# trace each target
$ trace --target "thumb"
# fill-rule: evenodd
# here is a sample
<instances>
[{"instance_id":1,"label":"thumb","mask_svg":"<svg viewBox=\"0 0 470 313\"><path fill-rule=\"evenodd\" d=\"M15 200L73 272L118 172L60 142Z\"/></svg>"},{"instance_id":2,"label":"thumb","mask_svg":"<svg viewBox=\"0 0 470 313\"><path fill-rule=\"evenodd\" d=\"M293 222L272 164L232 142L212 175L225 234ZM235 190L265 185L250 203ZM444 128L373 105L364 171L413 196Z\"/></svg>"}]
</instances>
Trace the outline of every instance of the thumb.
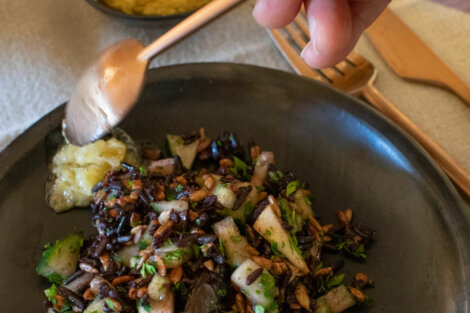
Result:
<instances>
[{"instance_id":1,"label":"thumb","mask_svg":"<svg viewBox=\"0 0 470 313\"><path fill-rule=\"evenodd\" d=\"M347 0L308 0L306 4L308 17L310 26L310 34L311 40L302 53L302 56L309 65L316 68L320 68L333 65L341 61L349 52L352 34L352 19L349 4Z\"/></svg>"}]
</instances>

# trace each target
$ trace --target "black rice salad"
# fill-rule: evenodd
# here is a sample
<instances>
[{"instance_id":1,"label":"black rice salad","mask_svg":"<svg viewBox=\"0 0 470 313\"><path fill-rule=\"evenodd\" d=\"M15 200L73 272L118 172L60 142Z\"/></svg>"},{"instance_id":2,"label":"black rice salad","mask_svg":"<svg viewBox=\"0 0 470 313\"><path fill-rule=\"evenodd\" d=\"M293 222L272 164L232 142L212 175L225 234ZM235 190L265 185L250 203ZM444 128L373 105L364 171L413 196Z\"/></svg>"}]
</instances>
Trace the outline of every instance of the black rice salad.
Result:
<instances>
[{"instance_id":1,"label":"black rice salad","mask_svg":"<svg viewBox=\"0 0 470 313\"><path fill-rule=\"evenodd\" d=\"M45 291L47 312L84 312L88 313L119 312L160 313L185 312L190 313L221 312L297 312L338 313L367 300L364 290L374 284L363 272L347 279L340 273L342 262L327 264L322 261L322 251L326 250L362 260L366 259L366 249L373 238L374 230L356 222L350 209L337 212L337 223L322 225L314 215L309 189L288 170L280 170L276 167L274 154L251 143L245 151L234 133L223 132L214 140L209 139L202 130L181 135L167 135L170 158L162 158L159 150L148 146L142 148L143 166L123 163L119 169L111 171L93 188L92 223L97 231L96 235L86 239L79 233L72 234L47 247L37 268L38 273L54 284Z\"/></svg>"}]
</instances>

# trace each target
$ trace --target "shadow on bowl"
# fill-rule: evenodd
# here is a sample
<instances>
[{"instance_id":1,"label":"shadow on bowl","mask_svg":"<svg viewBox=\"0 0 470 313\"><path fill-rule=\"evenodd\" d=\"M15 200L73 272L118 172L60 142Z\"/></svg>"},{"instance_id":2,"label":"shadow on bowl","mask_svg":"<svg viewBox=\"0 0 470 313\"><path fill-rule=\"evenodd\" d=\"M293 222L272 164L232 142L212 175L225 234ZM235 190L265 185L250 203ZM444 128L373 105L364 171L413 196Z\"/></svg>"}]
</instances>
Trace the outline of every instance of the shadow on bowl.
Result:
<instances>
[{"instance_id":1,"label":"shadow on bowl","mask_svg":"<svg viewBox=\"0 0 470 313\"><path fill-rule=\"evenodd\" d=\"M191 14L192 12L165 16L147 15L128 14L118 10L110 7L104 3L100 0L84 0L96 9L105 14L133 26L145 27L160 26L171 27Z\"/></svg>"}]
</instances>

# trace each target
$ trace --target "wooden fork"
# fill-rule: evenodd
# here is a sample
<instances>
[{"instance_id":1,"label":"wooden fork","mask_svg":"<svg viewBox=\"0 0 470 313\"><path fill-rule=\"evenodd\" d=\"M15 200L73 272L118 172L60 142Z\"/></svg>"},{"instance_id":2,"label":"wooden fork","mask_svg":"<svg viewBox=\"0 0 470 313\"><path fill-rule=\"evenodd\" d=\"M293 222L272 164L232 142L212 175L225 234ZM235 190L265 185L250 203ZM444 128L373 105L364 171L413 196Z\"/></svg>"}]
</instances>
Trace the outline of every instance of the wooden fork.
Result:
<instances>
[{"instance_id":1,"label":"wooden fork","mask_svg":"<svg viewBox=\"0 0 470 313\"><path fill-rule=\"evenodd\" d=\"M373 85L377 74L375 67L365 58L354 52L348 55L346 59L332 67L319 70L311 69L298 54L306 45L309 39L309 30L305 12L301 12L291 24L280 30L273 29L268 31L274 42L287 61L298 74L320 81L328 83L339 89L356 96L362 96L374 107L398 125L418 142L434 159L445 171L449 177L470 197L470 175L445 151L422 131L381 94Z\"/></svg>"}]
</instances>

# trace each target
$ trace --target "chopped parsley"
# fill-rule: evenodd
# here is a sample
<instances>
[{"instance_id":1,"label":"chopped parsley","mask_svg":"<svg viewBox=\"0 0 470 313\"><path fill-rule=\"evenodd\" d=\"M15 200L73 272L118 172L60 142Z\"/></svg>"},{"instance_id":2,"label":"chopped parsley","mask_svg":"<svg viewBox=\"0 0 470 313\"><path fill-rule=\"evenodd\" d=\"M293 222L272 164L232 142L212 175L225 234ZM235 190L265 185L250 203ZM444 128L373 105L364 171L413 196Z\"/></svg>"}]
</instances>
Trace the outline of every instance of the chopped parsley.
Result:
<instances>
[{"instance_id":1,"label":"chopped parsley","mask_svg":"<svg viewBox=\"0 0 470 313\"><path fill-rule=\"evenodd\" d=\"M151 308L150 304L143 305L145 304L142 303L142 299L139 299L138 305L143 308L144 308L145 311L150 313L151 312Z\"/></svg>"},{"instance_id":2,"label":"chopped parsley","mask_svg":"<svg viewBox=\"0 0 470 313\"><path fill-rule=\"evenodd\" d=\"M271 249L274 255L279 257L283 257L283 256L279 250L278 244L276 242L272 242L271 245Z\"/></svg>"},{"instance_id":3,"label":"chopped parsley","mask_svg":"<svg viewBox=\"0 0 470 313\"><path fill-rule=\"evenodd\" d=\"M358 248L351 253L354 257L359 258L357 259L365 260L367 257L365 253L365 248L364 244L361 244Z\"/></svg>"},{"instance_id":4,"label":"chopped parsley","mask_svg":"<svg viewBox=\"0 0 470 313\"><path fill-rule=\"evenodd\" d=\"M295 192L300 188L300 184L298 180L291 182L287 185L286 190L286 196L289 196Z\"/></svg>"},{"instance_id":5,"label":"chopped parsley","mask_svg":"<svg viewBox=\"0 0 470 313\"><path fill-rule=\"evenodd\" d=\"M298 245L297 238L294 234L290 233L289 236L289 244L291 248L291 251L294 252L294 251L298 253L300 255L302 255L302 251L299 249Z\"/></svg>"},{"instance_id":6,"label":"chopped parsley","mask_svg":"<svg viewBox=\"0 0 470 313\"><path fill-rule=\"evenodd\" d=\"M219 238L219 246L220 252L223 258L225 259L225 257L226 257L224 244L221 238Z\"/></svg>"},{"instance_id":7,"label":"chopped parsley","mask_svg":"<svg viewBox=\"0 0 470 313\"><path fill-rule=\"evenodd\" d=\"M140 168L139 166L139 171L141 175L146 176L147 176L147 170L141 166Z\"/></svg>"},{"instance_id":8,"label":"chopped parsley","mask_svg":"<svg viewBox=\"0 0 470 313\"><path fill-rule=\"evenodd\" d=\"M56 289L56 285L54 284L48 289L44 290L44 292L48 300L54 304L56 304L56 298L55 298L57 294Z\"/></svg>"},{"instance_id":9,"label":"chopped parsley","mask_svg":"<svg viewBox=\"0 0 470 313\"><path fill-rule=\"evenodd\" d=\"M260 276L261 280L260 281L261 288L262 286L264 290L264 295L267 299L272 300L276 295L276 282L273 276L266 272L263 272Z\"/></svg>"},{"instance_id":10,"label":"chopped parsley","mask_svg":"<svg viewBox=\"0 0 470 313\"><path fill-rule=\"evenodd\" d=\"M133 184L132 180L129 180L128 183L129 187L132 188L133 188Z\"/></svg>"},{"instance_id":11,"label":"chopped parsley","mask_svg":"<svg viewBox=\"0 0 470 313\"><path fill-rule=\"evenodd\" d=\"M231 240L235 242L241 242L242 240L242 236L240 235L236 235L238 236L231 236Z\"/></svg>"},{"instance_id":12,"label":"chopped parsley","mask_svg":"<svg viewBox=\"0 0 470 313\"><path fill-rule=\"evenodd\" d=\"M235 175L237 175L242 177L246 177L248 176L247 169L247 165L244 161L239 158L235 156L234 157L234 166L229 170Z\"/></svg>"},{"instance_id":13,"label":"chopped parsley","mask_svg":"<svg viewBox=\"0 0 470 313\"><path fill-rule=\"evenodd\" d=\"M254 309L254 313L265 313L265 309L261 304L260 306L259 304L255 306Z\"/></svg>"},{"instance_id":14,"label":"chopped parsley","mask_svg":"<svg viewBox=\"0 0 470 313\"><path fill-rule=\"evenodd\" d=\"M153 275L157 273L156 269L153 265L146 263L144 263L140 272L141 276L144 278L148 275Z\"/></svg>"},{"instance_id":15,"label":"chopped parsley","mask_svg":"<svg viewBox=\"0 0 470 313\"><path fill-rule=\"evenodd\" d=\"M251 217L252 214L254 210L254 207L251 202L246 202L244 206L244 213L245 217Z\"/></svg>"},{"instance_id":16,"label":"chopped parsley","mask_svg":"<svg viewBox=\"0 0 470 313\"><path fill-rule=\"evenodd\" d=\"M272 235L272 232L268 229L266 229L264 233L264 236L268 237Z\"/></svg>"},{"instance_id":17,"label":"chopped parsley","mask_svg":"<svg viewBox=\"0 0 470 313\"><path fill-rule=\"evenodd\" d=\"M223 297L227 295L227 290L225 289L218 289L216 292L218 296Z\"/></svg>"},{"instance_id":18,"label":"chopped parsley","mask_svg":"<svg viewBox=\"0 0 470 313\"><path fill-rule=\"evenodd\" d=\"M345 274L343 273L344 274L339 274L335 275L328 279L326 284L327 284L328 289L330 289L337 286L341 285L343 281Z\"/></svg>"},{"instance_id":19,"label":"chopped parsley","mask_svg":"<svg viewBox=\"0 0 470 313\"><path fill-rule=\"evenodd\" d=\"M141 240L137 243L139 250L145 250L149 245L149 243L145 241Z\"/></svg>"},{"instance_id":20,"label":"chopped parsley","mask_svg":"<svg viewBox=\"0 0 470 313\"><path fill-rule=\"evenodd\" d=\"M115 310L114 303L113 301L108 298L106 298L105 301L107 305L110 309L114 311Z\"/></svg>"},{"instance_id":21,"label":"chopped parsley","mask_svg":"<svg viewBox=\"0 0 470 313\"><path fill-rule=\"evenodd\" d=\"M308 196L304 196L304 198L303 198L306 204L308 205L312 205L312 203Z\"/></svg>"},{"instance_id":22,"label":"chopped parsley","mask_svg":"<svg viewBox=\"0 0 470 313\"><path fill-rule=\"evenodd\" d=\"M176 192L182 192L184 187L182 186L184 185L178 184L175 189Z\"/></svg>"},{"instance_id":23,"label":"chopped parsley","mask_svg":"<svg viewBox=\"0 0 470 313\"><path fill-rule=\"evenodd\" d=\"M176 290L180 292L181 295L186 295L188 292L188 288L184 283L178 282L174 284Z\"/></svg>"},{"instance_id":24,"label":"chopped parsley","mask_svg":"<svg viewBox=\"0 0 470 313\"><path fill-rule=\"evenodd\" d=\"M181 249L175 249L175 250L167 252L163 257L164 263L166 264L170 262L171 261L177 260L181 258L185 255L185 250Z\"/></svg>"}]
</instances>

